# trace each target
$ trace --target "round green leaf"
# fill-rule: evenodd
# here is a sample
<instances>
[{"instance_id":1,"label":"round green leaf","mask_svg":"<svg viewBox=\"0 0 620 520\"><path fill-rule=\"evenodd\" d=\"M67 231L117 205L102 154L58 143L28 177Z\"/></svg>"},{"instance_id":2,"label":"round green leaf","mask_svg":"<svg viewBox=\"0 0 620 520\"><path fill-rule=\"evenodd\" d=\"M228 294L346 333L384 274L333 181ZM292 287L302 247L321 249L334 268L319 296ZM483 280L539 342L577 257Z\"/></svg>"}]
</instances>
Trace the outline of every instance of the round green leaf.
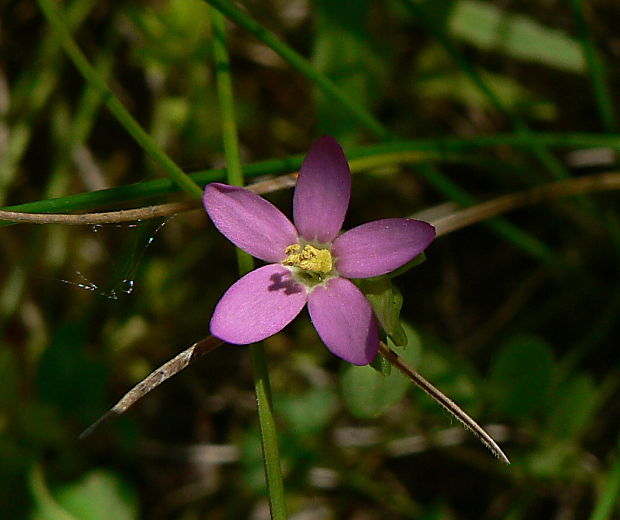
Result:
<instances>
[{"instance_id":1,"label":"round green leaf","mask_svg":"<svg viewBox=\"0 0 620 520\"><path fill-rule=\"evenodd\" d=\"M397 370L391 370L389 374L385 375L370 366L361 366L347 365L341 379L342 394L346 405L352 414L361 418L372 418L380 415L402 399L409 385L409 380ZM420 356L421 342L416 332L409 326L404 327L409 346L405 349L399 349L398 354L411 366L415 365ZM388 339L388 346L394 347L393 343Z\"/></svg>"},{"instance_id":2,"label":"round green leaf","mask_svg":"<svg viewBox=\"0 0 620 520\"><path fill-rule=\"evenodd\" d=\"M492 366L490 376L490 399L499 413L515 419L529 418L544 411L547 407L549 402L549 395L555 366L552 351L544 341L534 337L521 336L512 338L502 346Z\"/></svg>"}]
</instances>

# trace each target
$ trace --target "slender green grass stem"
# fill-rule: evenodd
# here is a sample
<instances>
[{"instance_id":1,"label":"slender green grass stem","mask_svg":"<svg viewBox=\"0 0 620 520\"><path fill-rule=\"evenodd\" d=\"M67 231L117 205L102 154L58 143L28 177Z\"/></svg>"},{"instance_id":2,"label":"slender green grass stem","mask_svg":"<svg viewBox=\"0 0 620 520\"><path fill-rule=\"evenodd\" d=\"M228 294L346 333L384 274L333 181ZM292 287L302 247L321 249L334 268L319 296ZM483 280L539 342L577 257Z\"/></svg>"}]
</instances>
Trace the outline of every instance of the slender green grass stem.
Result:
<instances>
[{"instance_id":1,"label":"slender green grass stem","mask_svg":"<svg viewBox=\"0 0 620 520\"><path fill-rule=\"evenodd\" d=\"M19 164L27 150L31 139L36 116L46 103L61 77L59 66L63 62L56 57L62 50L58 36L50 27L44 37L43 44L39 47L34 66L26 68L18 77L10 91L11 106L10 110L11 116L19 114L19 118L12 123L0 157L0 204L4 204L9 189L16 177L19 170ZM68 28L72 30L77 30L93 7L94 0L76 0L66 6L66 16Z\"/></svg>"},{"instance_id":2,"label":"slender green grass stem","mask_svg":"<svg viewBox=\"0 0 620 520\"><path fill-rule=\"evenodd\" d=\"M451 57L463 72L465 72L480 91L510 122L517 133L532 144L530 150L548 170L554 179L568 178L569 174L556 157L546 148L545 144L537 141L534 134L525 121L519 116L511 111L505 104L487 84L479 73L463 55L444 31L427 12L426 8L414 0L403 0L412 12L423 24Z\"/></svg>"},{"instance_id":3,"label":"slender green grass stem","mask_svg":"<svg viewBox=\"0 0 620 520\"><path fill-rule=\"evenodd\" d=\"M377 136L385 140L392 139L388 131L361 107L354 103L327 78L318 71L305 59L228 0L204 0L255 36L277 53L311 81L327 95L331 96L335 101L345 108ZM498 110L508 118L519 136L528 142L528 148L538 159L550 173L552 178L560 180L571 177L563 165L549 150L546 146L538 141L525 121L511 111L487 84L475 68L467 61L444 31L427 12L426 9L413 0L403 0L419 18L465 73ZM501 234L508 233L520 238L518 244L539 258L552 253L548 248L515 226L511 226L513 233L508 228L508 223L496 222L492 224ZM594 214L594 209L588 200L578 200L580 204ZM442 183L451 182L437 169L434 177L442 179Z\"/></svg>"},{"instance_id":4,"label":"slender green grass stem","mask_svg":"<svg viewBox=\"0 0 620 520\"><path fill-rule=\"evenodd\" d=\"M347 154L353 172L361 171L369 167L404 164L413 164L432 161L460 162L462 156L470 159L476 155L458 156L483 148L506 146L528 149L532 143L518 134L495 134L467 139L454 138L405 141L386 143L348 149ZM180 191L177 185L168 179L156 179L98 191L79 193L67 196L24 203L4 207L5 210L38 213L58 213L93 209L111 204L119 204L142 199L158 197ZM603 147L620 148L620 134L558 133L535 133L536 139L547 146L561 149ZM244 169L245 178L295 171L299 168L303 159L303 155L294 155L286 158L258 162L246 165ZM226 177L226 168L197 171L189 176L199 185L222 180ZM0 227L13 224L10 222L0 222Z\"/></svg>"},{"instance_id":5,"label":"slender green grass stem","mask_svg":"<svg viewBox=\"0 0 620 520\"><path fill-rule=\"evenodd\" d=\"M273 520L285 520L287 516L283 479L281 470L277 432L272 403L268 367L264 348L262 344L252 344L249 348L253 370L259 420L266 478L269 494L271 514Z\"/></svg>"},{"instance_id":6,"label":"slender green grass stem","mask_svg":"<svg viewBox=\"0 0 620 520\"><path fill-rule=\"evenodd\" d=\"M277 36L267 30L228 0L204 0L209 4L271 48L293 67L309 79L328 96L336 101L353 117L379 138L383 140L389 140L393 137L390 131L384 126L369 112L363 107L353 101L351 97L326 76L320 72L303 56L280 40Z\"/></svg>"},{"instance_id":7,"label":"slender green grass stem","mask_svg":"<svg viewBox=\"0 0 620 520\"><path fill-rule=\"evenodd\" d=\"M162 151L114 95L107 85L79 48L69 31L62 15L52 0L38 0L39 5L47 20L58 35L65 51L84 78L88 82L103 95L105 104L118 121L145 151L163 168L174 182L182 189L195 196L201 196L203 190L188 176L182 171L166 153Z\"/></svg>"},{"instance_id":8,"label":"slender green grass stem","mask_svg":"<svg viewBox=\"0 0 620 520\"><path fill-rule=\"evenodd\" d=\"M249 346L252 365L266 479L272 520L285 520L287 516L283 479L281 469L276 423L274 418L267 361L263 345L259 343ZM227 163L227 179L230 184L243 186L244 179L239 150L239 145L234 106L234 99L230 69L230 63L227 50L224 18L218 10L211 9L214 35L213 46L216 65L216 76L218 99L222 117L222 129L224 146ZM237 248L237 256L240 275L244 275L255 267L251 256Z\"/></svg>"},{"instance_id":9,"label":"slender green grass stem","mask_svg":"<svg viewBox=\"0 0 620 520\"><path fill-rule=\"evenodd\" d=\"M584 8L582 0L571 0L574 16L585 57L587 62L595 98L603 127L607 132L613 132L616 128L616 114L613 99L611 95L605 66L598 52L593 38L588 26L584 13Z\"/></svg>"},{"instance_id":10,"label":"slender green grass stem","mask_svg":"<svg viewBox=\"0 0 620 520\"><path fill-rule=\"evenodd\" d=\"M618 500L620 496L620 456L617 455L620 450L620 443L619 441L617 452L600 493L594 509L588 520L611 520L616 517L614 515L614 510L618 511Z\"/></svg>"},{"instance_id":11,"label":"slender green grass stem","mask_svg":"<svg viewBox=\"0 0 620 520\"><path fill-rule=\"evenodd\" d=\"M222 116L222 134L227 166L227 180L232 185L243 186L244 182L240 156L238 136L234 106L234 98L230 68L230 62L227 50L224 18L216 9L211 9L213 29L213 49L216 66L215 71L218 100Z\"/></svg>"}]
</instances>

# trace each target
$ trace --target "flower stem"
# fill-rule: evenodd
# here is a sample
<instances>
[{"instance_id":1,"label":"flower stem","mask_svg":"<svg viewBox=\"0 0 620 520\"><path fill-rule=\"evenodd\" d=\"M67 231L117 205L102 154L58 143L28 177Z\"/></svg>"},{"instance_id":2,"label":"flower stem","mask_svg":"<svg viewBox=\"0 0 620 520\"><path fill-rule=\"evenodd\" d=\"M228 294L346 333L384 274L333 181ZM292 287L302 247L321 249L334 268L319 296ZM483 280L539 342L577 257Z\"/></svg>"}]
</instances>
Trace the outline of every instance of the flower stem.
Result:
<instances>
[{"instance_id":1,"label":"flower stem","mask_svg":"<svg viewBox=\"0 0 620 520\"><path fill-rule=\"evenodd\" d=\"M273 411L269 378L266 356L262 344L254 344L249 347L252 364L265 470L272 520L284 520L287 516L276 426ZM238 136L234 110L234 100L230 70L230 64L226 44L225 26L223 15L215 9L211 9L214 35L213 47L216 64L216 76L218 99L222 116L222 132L227 165L227 179L230 184L241 186L244 184L239 149ZM254 268L253 257L237 248L237 256L239 271L242 276Z\"/></svg>"},{"instance_id":2,"label":"flower stem","mask_svg":"<svg viewBox=\"0 0 620 520\"><path fill-rule=\"evenodd\" d=\"M272 520L283 520L287 518L283 479L281 469L276 424L274 419L268 368L263 344L254 344L249 347L253 368L253 372L258 412L266 477Z\"/></svg>"}]
</instances>

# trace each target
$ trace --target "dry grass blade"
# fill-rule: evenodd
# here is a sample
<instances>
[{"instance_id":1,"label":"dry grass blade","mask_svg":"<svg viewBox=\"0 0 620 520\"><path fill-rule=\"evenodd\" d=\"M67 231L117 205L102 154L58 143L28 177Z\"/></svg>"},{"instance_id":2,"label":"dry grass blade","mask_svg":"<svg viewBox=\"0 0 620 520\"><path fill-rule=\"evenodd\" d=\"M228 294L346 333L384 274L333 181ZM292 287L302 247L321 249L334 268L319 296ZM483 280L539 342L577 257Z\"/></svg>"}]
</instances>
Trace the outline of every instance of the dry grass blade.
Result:
<instances>
[{"instance_id":1,"label":"dry grass blade","mask_svg":"<svg viewBox=\"0 0 620 520\"><path fill-rule=\"evenodd\" d=\"M479 439L498 459L507 464L511 464L509 460L495 441L484 429L452 400L435 387L421 375L409 366L393 351L388 346L381 342L380 345L380 353L393 365L459 421Z\"/></svg>"},{"instance_id":2,"label":"dry grass blade","mask_svg":"<svg viewBox=\"0 0 620 520\"><path fill-rule=\"evenodd\" d=\"M201 208L201 202L194 200L162 204L140 208L94 213L70 214L31 213L0 210L0 220L19 223L42 224L88 225L116 224L120 223L141 221L175 214ZM245 186L249 190L260 195L295 186L297 173L291 173Z\"/></svg>"},{"instance_id":3,"label":"dry grass blade","mask_svg":"<svg viewBox=\"0 0 620 520\"><path fill-rule=\"evenodd\" d=\"M152 372L145 378L137 384L118 401L110 410L82 432L79 437L81 440L92 434L97 427L107 422L114 417L122 414L143 397L173 376L184 369L197 359L212 351L224 342L212 336L208 336L194 344Z\"/></svg>"},{"instance_id":4,"label":"dry grass blade","mask_svg":"<svg viewBox=\"0 0 620 520\"><path fill-rule=\"evenodd\" d=\"M469 208L456 211L437 219L430 219L430 223L436 227L437 237L520 208L563 197L620 189L620 172L607 172L554 182L526 190L498 197ZM0 220L22 223L43 224L87 225L114 224L146 220L200 208L200 203L196 201L184 201L133 209L96 213L66 214L29 213L0 210ZM246 186L247 190L260 194L268 193L295 186L297 174L291 173Z\"/></svg>"},{"instance_id":5,"label":"dry grass blade","mask_svg":"<svg viewBox=\"0 0 620 520\"><path fill-rule=\"evenodd\" d=\"M620 189L620 172L609 172L590 175L549 183L526 190L498 197L472 207L457 211L437 220L431 223L436 227L437 236L441 236L476 223L498 216L513 210L537 204L549 200L565 197Z\"/></svg>"}]
</instances>

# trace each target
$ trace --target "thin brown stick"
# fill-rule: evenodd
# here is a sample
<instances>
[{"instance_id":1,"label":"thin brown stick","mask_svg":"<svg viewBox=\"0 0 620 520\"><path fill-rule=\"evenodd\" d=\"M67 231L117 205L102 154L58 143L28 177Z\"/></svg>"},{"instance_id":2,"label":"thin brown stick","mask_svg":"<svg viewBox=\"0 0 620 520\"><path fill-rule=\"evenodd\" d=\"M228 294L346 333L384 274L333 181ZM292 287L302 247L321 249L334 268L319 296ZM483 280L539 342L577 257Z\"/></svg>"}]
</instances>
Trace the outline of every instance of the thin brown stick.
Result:
<instances>
[{"instance_id":1,"label":"thin brown stick","mask_svg":"<svg viewBox=\"0 0 620 520\"><path fill-rule=\"evenodd\" d=\"M509 460L491 436L473 419L461 408L453 401L428 381L420 374L409 366L392 350L381 341L379 352L393 365L434 400L450 413L478 438L498 459L507 464L511 464Z\"/></svg>"},{"instance_id":2,"label":"thin brown stick","mask_svg":"<svg viewBox=\"0 0 620 520\"><path fill-rule=\"evenodd\" d=\"M110 410L82 432L79 437L81 440L92 434L97 427L107 422L114 417L122 414L148 393L201 357L223 344L221 340L212 336L208 336L194 344L152 372L124 395Z\"/></svg>"},{"instance_id":3,"label":"thin brown stick","mask_svg":"<svg viewBox=\"0 0 620 520\"><path fill-rule=\"evenodd\" d=\"M620 189L620 172L610 172L608 173L596 174L554 182L527 190L499 197L469 208L458 211L438 219L432 223L436 229L436 236L441 236L473 224L477 223L513 210L536 204L545 201L567 196L584 194L594 192L615 190Z\"/></svg>"},{"instance_id":4,"label":"thin brown stick","mask_svg":"<svg viewBox=\"0 0 620 520\"><path fill-rule=\"evenodd\" d=\"M201 208L200 202L192 200L151 206L133 209L97 213L75 214L63 214L29 213L0 210L0 220L22 223L43 224L88 225L116 224L120 223L141 221L175 214ZM296 181L297 173L292 173L263 181L247 186L247 189L259 194L267 193L294 186Z\"/></svg>"},{"instance_id":5,"label":"thin brown stick","mask_svg":"<svg viewBox=\"0 0 620 520\"><path fill-rule=\"evenodd\" d=\"M140 399L198 359L223 344L222 341L212 336L208 336L179 354L152 372L124 395L110 410L87 428L80 434L79 438L83 439L89 436L100 426L115 417L124 413ZM510 464L509 460L491 436L473 419L452 400L435 387L420 374L409 366L393 351L382 342L380 342L380 351L383 356L420 388L464 425L469 430L499 459L506 464Z\"/></svg>"},{"instance_id":6,"label":"thin brown stick","mask_svg":"<svg viewBox=\"0 0 620 520\"><path fill-rule=\"evenodd\" d=\"M510 211L561 197L584 194L601 191L608 191L620 189L620 172L608 172L554 182L527 190L499 197L466 209L460 210L430 222L436 229L436 236L440 236ZM141 221L170 215L199 208L200 204L196 201L184 201L134 209L97 213L75 214L50 214L17 212L0 210L0 220L23 223L46 224L91 225L112 224ZM259 194L269 193L295 185L297 174L292 173L247 186L247 189Z\"/></svg>"},{"instance_id":7,"label":"thin brown stick","mask_svg":"<svg viewBox=\"0 0 620 520\"><path fill-rule=\"evenodd\" d=\"M165 216L200 208L200 201L183 201L132 209L97 213L75 214L58 214L28 213L0 210L0 220L22 223L43 224L86 225L96 225L131 222L136 222Z\"/></svg>"}]
</instances>

